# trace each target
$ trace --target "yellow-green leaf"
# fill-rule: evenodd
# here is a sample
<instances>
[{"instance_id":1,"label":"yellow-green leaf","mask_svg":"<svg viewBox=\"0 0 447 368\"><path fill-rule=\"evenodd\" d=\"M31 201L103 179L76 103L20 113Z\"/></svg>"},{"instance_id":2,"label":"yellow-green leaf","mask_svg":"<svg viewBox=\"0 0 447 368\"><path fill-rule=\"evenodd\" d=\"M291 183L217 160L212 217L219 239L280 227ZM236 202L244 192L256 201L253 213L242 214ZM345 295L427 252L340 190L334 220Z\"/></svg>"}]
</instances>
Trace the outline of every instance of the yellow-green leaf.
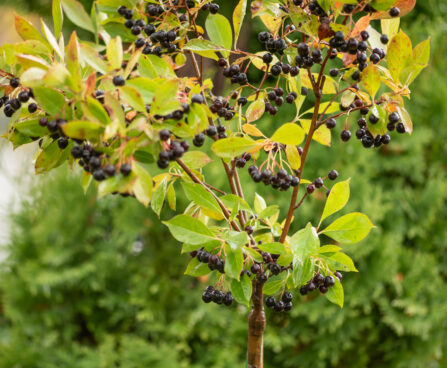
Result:
<instances>
[{"instance_id":1,"label":"yellow-green leaf","mask_svg":"<svg viewBox=\"0 0 447 368\"><path fill-rule=\"evenodd\" d=\"M362 75L362 82L365 89L370 95L373 99L374 98L381 84L380 74L377 68L374 64L371 63L363 70Z\"/></svg>"},{"instance_id":2,"label":"yellow-green leaf","mask_svg":"<svg viewBox=\"0 0 447 368\"><path fill-rule=\"evenodd\" d=\"M292 123L286 123L276 130L276 131L271 138L272 141L288 145L297 145L301 144L304 139L305 134L303 129L299 125Z\"/></svg>"},{"instance_id":3,"label":"yellow-green leaf","mask_svg":"<svg viewBox=\"0 0 447 368\"><path fill-rule=\"evenodd\" d=\"M321 217L320 224L325 219L336 212L342 209L347 203L349 199L350 193L350 188L349 184L350 180L349 178L348 180L336 183L331 189L324 208L323 213Z\"/></svg>"},{"instance_id":4,"label":"yellow-green leaf","mask_svg":"<svg viewBox=\"0 0 447 368\"><path fill-rule=\"evenodd\" d=\"M209 37L213 43L227 50L231 50L232 46L232 31L231 26L227 18L220 14L209 14L206 20L205 26ZM227 51L221 51L225 58L229 55Z\"/></svg>"},{"instance_id":5,"label":"yellow-green leaf","mask_svg":"<svg viewBox=\"0 0 447 368\"><path fill-rule=\"evenodd\" d=\"M116 70L121 69L123 58L123 49L122 42L120 36L117 36L117 37L110 40L107 46L106 52L108 61L109 61L111 71L112 70Z\"/></svg>"},{"instance_id":6,"label":"yellow-green leaf","mask_svg":"<svg viewBox=\"0 0 447 368\"><path fill-rule=\"evenodd\" d=\"M263 100L259 99L250 104L246 112L246 118L248 123L255 121L261 118L265 111L265 104Z\"/></svg>"},{"instance_id":7,"label":"yellow-green leaf","mask_svg":"<svg viewBox=\"0 0 447 368\"><path fill-rule=\"evenodd\" d=\"M249 137L232 137L228 138L220 139L213 143L212 148L213 152L218 156L222 158L233 158L245 152L249 152L257 146L257 143Z\"/></svg>"},{"instance_id":8,"label":"yellow-green leaf","mask_svg":"<svg viewBox=\"0 0 447 368\"><path fill-rule=\"evenodd\" d=\"M236 48L239 35L246 12L247 4L247 0L240 0L237 5L233 13L233 24L235 36L234 37L234 48Z\"/></svg>"},{"instance_id":9,"label":"yellow-green leaf","mask_svg":"<svg viewBox=\"0 0 447 368\"><path fill-rule=\"evenodd\" d=\"M355 212L341 217L336 220L325 229L321 233L325 234L338 242L346 244L351 244L356 243L360 241L366 237L374 226L367 216L361 213Z\"/></svg>"}]
</instances>

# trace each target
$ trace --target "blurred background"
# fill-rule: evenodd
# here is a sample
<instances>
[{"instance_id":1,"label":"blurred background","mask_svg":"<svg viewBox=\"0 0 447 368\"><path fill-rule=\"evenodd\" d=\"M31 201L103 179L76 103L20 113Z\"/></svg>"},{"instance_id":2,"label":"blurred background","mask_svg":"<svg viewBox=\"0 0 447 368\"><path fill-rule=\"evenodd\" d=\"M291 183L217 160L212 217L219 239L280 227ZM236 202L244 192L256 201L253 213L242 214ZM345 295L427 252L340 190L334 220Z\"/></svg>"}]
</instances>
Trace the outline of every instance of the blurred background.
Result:
<instances>
[{"instance_id":1,"label":"blurred background","mask_svg":"<svg viewBox=\"0 0 447 368\"><path fill-rule=\"evenodd\" d=\"M33 177L32 157L36 147L26 145L14 151L4 140L0 146L0 368L51 368L62 367L93 368L244 367L248 311L243 307L225 308L201 303L200 296L207 279L197 280L183 275L189 255L180 255L180 246L151 212L132 199L108 198L98 201L92 188L85 196L80 185L80 171L62 167L46 177ZM288 314L269 314L265 342L265 367L336 368L384 367L389 368L447 368L447 123L447 82L447 3L443 0L418 1L414 11L402 20L402 26L416 44L431 35L432 55L430 65L412 85L412 96L407 105L415 123L413 136L393 136L392 144L379 150L366 150L354 139L345 145L333 136L333 149L317 145L312 149L305 175L310 178L324 175L335 167L343 178L352 177L351 198L347 211L360 211L368 214L377 227L364 242L345 248L356 263L360 273L344 275L345 307L341 309L316 295L304 298L296 295L293 310ZM2 0L0 5L1 43L17 41L13 25L14 11L37 22L41 15L51 24L51 0ZM317 196L304 205L295 224L297 228L320 213L324 198ZM285 209L290 196L270 192L252 183L244 171L247 194L258 191ZM263 26L252 20L248 26L252 38L244 40L253 51L257 51L256 34ZM236 1L217 1L228 18ZM275 121L288 121L287 109L283 108ZM274 121L265 120L262 125L265 130L275 130ZM217 185L224 185L216 164L214 176ZM1 113L0 132L6 131L7 123ZM160 217L167 219L174 215L166 208ZM65 35L74 27L67 21ZM179 194L178 208L186 206ZM92 1L83 0L88 10ZM217 71L209 69L210 77Z\"/></svg>"}]
</instances>

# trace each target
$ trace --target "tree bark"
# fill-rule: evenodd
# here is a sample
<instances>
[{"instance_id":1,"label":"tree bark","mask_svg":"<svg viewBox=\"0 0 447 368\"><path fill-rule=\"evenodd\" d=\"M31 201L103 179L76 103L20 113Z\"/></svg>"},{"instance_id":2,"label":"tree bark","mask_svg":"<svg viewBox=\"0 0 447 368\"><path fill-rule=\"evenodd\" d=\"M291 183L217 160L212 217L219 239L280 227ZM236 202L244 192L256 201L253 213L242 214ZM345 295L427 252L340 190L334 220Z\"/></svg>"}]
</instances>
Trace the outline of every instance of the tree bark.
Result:
<instances>
[{"instance_id":1,"label":"tree bark","mask_svg":"<svg viewBox=\"0 0 447 368\"><path fill-rule=\"evenodd\" d=\"M266 321L263 304L263 288L264 284L260 282L256 277L252 283L253 287L252 298L253 308L249 316L248 348L247 368L263 368L263 339Z\"/></svg>"}]
</instances>

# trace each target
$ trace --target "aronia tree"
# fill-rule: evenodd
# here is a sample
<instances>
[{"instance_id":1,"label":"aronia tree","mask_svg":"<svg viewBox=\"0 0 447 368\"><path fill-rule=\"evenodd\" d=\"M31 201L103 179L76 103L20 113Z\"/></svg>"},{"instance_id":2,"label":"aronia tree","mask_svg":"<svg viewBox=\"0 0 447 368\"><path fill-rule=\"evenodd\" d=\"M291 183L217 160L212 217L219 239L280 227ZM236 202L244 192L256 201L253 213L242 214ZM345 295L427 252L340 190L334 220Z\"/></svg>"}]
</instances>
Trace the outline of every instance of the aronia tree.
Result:
<instances>
[{"instance_id":1,"label":"aronia tree","mask_svg":"<svg viewBox=\"0 0 447 368\"><path fill-rule=\"evenodd\" d=\"M53 0L53 30L42 20L39 29L17 14L14 25L23 42L2 45L0 49L0 106L10 121L4 136L16 147L38 140L35 168L37 174L48 172L67 161L74 169L82 171L82 187L97 186L98 195L116 194L134 197L159 215L165 202L176 211L176 195L185 195L190 202L182 214L163 221L191 258L185 274L196 277L209 275L210 285L203 291L202 300L230 306L235 302L251 307L249 320L247 367L263 368L263 335L266 323L264 304L278 313L292 309L293 289L301 294L320 293L331 302L343 306L342 272L357 271L352 260L343 252L342 245L355 243L365 238L374 226L365 214L355 212L336 217L349 200L349 179L330 184L339 177L335 169L322 178L306 178L306 160L313 144L330 145L333 136L349 142L353 131L364 148L377 148L391 143L392 134L412 133L413 125L404 103L410 96L409 86L429 61L429 40L414 47L405 33L399 29L399 18L413 9L416 0L278 0L236 1L231 22L219 12L218 3L207 0L97 0L88 13L77 0ZM290 234L290 227L302 204L317 190L326 191L327 198L319 223L309 223L302 229ZM245 198L240 173L246 166L253 181L291 197L288 213L280 213L277 204L267 203L257 192ZM264 51L255 53L238 48L238 41L243 21L250 9L252 18L259 17L266 28L257 37ZM226 96L215 96L212 81L204 76L204 59L210 59L228 81ZM75 32L65 39L61 31L64 15L80 28L92 32L92 41L81 41ZM275 121L276 130L270 137L261 130L264 115L276 115L279 109L286 109L290 119L283 122ZM228 189L215 187L211 178L205 177L202 168L207 165L218 165L228 180ZM246 74L250 68L260 69L261 80L250 80ZM186 64L195 74L186 76L180 72ZM202 148L206 140L212 141L211 150ZM304 102L312 108L303 110Z\"/></svg>"}]
</instances>

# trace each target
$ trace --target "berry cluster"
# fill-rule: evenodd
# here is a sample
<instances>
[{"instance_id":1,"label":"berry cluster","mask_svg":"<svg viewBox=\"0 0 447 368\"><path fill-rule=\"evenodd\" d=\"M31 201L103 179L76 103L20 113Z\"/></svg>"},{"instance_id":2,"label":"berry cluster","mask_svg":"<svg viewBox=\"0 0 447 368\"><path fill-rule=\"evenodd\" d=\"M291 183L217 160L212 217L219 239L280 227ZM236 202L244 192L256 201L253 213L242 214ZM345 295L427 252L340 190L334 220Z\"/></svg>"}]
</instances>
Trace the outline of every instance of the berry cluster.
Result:
<instances>
[{"instance_id":1,"label":"berry cluster","mask_svg":"<svg viewBox=\"0 0 447 368\"><path fill-rule=\"evenodd\" d=\"M86 143L82 145L76 145L72 147L71 153L74 158L79 160L78 162L81 167L83 167L86 172L91 172L93 177L97 181L102 181L109 177L113 177L116 173L116 169L114 165L110 164L106 164L102 153L96 150L89 144ZM125 163L120 166L120 171L123 176L129 175L131 171L131 164Z\"/></svg>"},{"instance_id":2,"label":"berry cluster","mask_svg":"<svg viewBox=\"0 0 447 368\"><path fill-rule=\"evenodd\" d=\"M246 85L248 82L247 74L246 73L241 71L239 66L238 64L234 64L229 67L228 67L226 62L224 59L220 59L218 64L224 67L223 72L223 76L230 79L231 83L233 84L237 83L241 85Z\"/></svg>"},{"instance_id":3,"label":"berry cluster","mask_svg":"<svg viewBox=\"0 0 447 368\"><path fill-rule=\"evenodd\" d=\"M335 285L335 281L334 277L330 275L326 276L326 277L319 273L317 273L313 278L300 288L300 294L305 295L317 289L323 294L327 293L329 289ZM335 271L334 276L339 280L337 281L341 282L343 277L339 271Z\"/></svg>"},{"instance_id":4,"label":"berry cluster","mask_svg":"<svg viewBox=\"0 0 447 368\"><path fill-rule=\"evenodd\" d=\"M276 312L280 312L285 311L287 312L291 310L293 306L292 302L293 298L293 295L289 292L285 292L279 300L275 300L275 298L271 296L266 298L265 303L267 307L272 309Z\"/></svg>"},{"instance_id":5,"label":"berry cluster","mask_svg":"<svg viewBox=\"0 0 447 368\"><path fill-rule=\"evenodd\" d=\"M206 303L215 302L213 303L220 304L218 305L223 304L227 306L231 306L232 305L234 301L234 297L230 291L226 292L226 293L211 286L208 286L205 290L202 295L202 300Z\"/></svg>"},{"instance_id":6,"label":"berry cluster","mask_svg":"<svg viewBox=\"0 0 447 368\"><path fill-rule=\"evenodd\" d=\"M230 120L234 117L235 113L233 108L231 107L230 106L228 100L224 99L221 97L216 97L213 101L210 107L211 112L216 113L217 113L219 117L224 118L224 120ZM235 66L240 67L237 65L233 65L232 68ZM243 99L242 102L244 102Z\"/></svg>"},{"instance_id":7,"label":"berry cluster","mask_svg":"<svg viewBox=\"0 0 447 368\"><path fill-rule=\"evenodd\" d=\"M163 148L165 149L160 152L158 157L157 164L160 169L164 169L168 167L170 162L182 157L184 153L188 151L189 147L189 143L185 141L178 141L170 140L171 133L168 129L164 129L159 132L160 139L163 143Z\"/></svg>"},{"instance_id":8,"label":"berry cluster","mask_svg":"<svg viewBox=\"0 0 447 368\"><path fill-rule=\"evenodd\" d=\"M263 31L258 34L258 39L264 46L267 51L271 53L278 53L279 55L283 55L285 49L287 48L287 44L285 40L281 38L273 38L273 36L268 32Z\"/></svg>"},{"instance_id":9,"label":"berry cluster","mask_svg":"<svg viewBox=\"0 0 447 368\"><path fill-rule=\"evenodd\" d=\"M261 171L259 169L256 165L251 165L248 170L248 171L254 182L258 183L262 181L266 185L271 185L273 189L278 189L282 191L287 191L291 187L296 187L300 182L298 177L287 173L287 171L283 169L279 169L276 173L273 172L269 169L265 169Z\"/></svg>"},{"instance_id":10,"label":"berry cluster","mask_svg":"<svg viewBox=\"0 0 447 368\"><path fill-rule=\"evenodd\" d=\"M8 94L0 98L0 108L4 106L4 113L7 118L11 117L14 113L22 108L22 103L28 103L31 98L35 98L32 89L23 89L17 93L13 92L17 97L10 98ZM19 78L11 78L9 83L11 87L15 90L20 86L20 82ZM37 111L38 106L35 102L31 102L27 106L29 113L33 113Z\"/></svg>"},{"instance_id":11,"label":"berry cluster","mask_svg":"<svg viewBox=\"0 0 447 368\"><path fill-rule=\"evenodd\" d=\"M269 101L265 101L265 107L266 111L268 111L270 115L274 115L278 112L278 108L284 104L284 91L282 87L277 87L267 93L267 97ZM292 91L286 97L285 101L290 104L294 102L298 96L296 92ZM274 102L276 106L272 106ZM282 66L287 65L286 63Z\"/></svg>"},{"instance_id":12,"label":"berry cluster","mask_svg":"<svg viewBox=\"0 0 447 368\"><path fill-rule=\"evenodd\" d=\"M191 257L197 257L197 260L202 263L207 263L210 270L212 271L216 270L223 274L225 273L225 262L221 259L215 254L212 254L208 252L202 248L202 249L190 253Z\"/></svg>"}]
</instances>

